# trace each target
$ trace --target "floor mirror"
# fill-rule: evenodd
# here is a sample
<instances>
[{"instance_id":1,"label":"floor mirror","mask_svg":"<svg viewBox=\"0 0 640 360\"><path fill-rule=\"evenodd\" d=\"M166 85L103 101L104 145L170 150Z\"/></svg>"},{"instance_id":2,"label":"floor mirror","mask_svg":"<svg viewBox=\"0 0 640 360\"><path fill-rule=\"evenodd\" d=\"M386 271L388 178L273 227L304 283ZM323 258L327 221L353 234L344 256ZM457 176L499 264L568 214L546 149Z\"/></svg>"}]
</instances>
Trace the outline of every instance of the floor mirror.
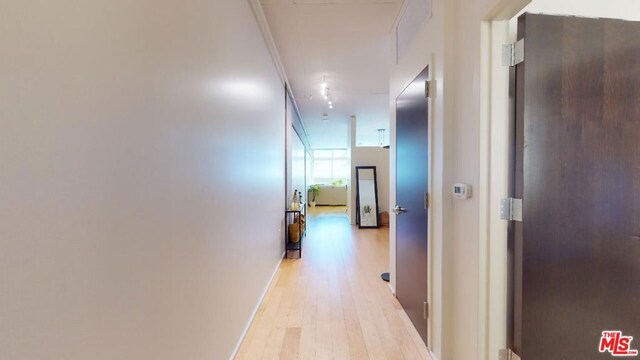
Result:
<instances>
[{"instance_id":1,"label":"floor mirror","mask_svg":"<svg viewBox=\"0 0 640 360\"><path fill-rule=\"evenodd\" d=\"M378 196L376 166L356 166L356 222L359 226L359 228L379 228L378 209Z\"/></svg>"}]
</instances>

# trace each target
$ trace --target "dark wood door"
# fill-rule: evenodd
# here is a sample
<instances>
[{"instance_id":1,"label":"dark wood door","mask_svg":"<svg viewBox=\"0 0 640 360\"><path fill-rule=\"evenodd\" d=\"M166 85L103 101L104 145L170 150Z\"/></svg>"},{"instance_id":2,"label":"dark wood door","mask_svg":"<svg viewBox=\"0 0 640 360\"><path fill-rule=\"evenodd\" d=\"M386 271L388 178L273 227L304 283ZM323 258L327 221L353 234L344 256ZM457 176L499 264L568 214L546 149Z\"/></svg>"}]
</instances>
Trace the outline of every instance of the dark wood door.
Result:
<instances>
[{"instance_id":1,"label":"dark wood door","mask_svg":"<svg viewBox=\"0 0 640 360\"><path fill-rule=\"evenodd\" d=\"M428 100L425 95L425 85L428 78L428 67L412 82L396 100L396 194L397 202L396 213L397 235L396 252L396 296L423 339L427 343L427 323L424 312L424 305L427 300L427 240L428 218L424 198L428 190Z\"/></svg>"},{"instance_id":2,"label":"dark wood door","mask_svg":"<svg viewBox=\"0 0 640 360\"><path fill-rule=\"evenodd\" d=\"M518 38L524 38L525 60L516 68L516 135L515 196L523 199L523 221L515 225L514 319L513 344L515 352L524 360L568 360L611 359L612 353L598 351L603 330L618 330L634 339L630 348L640 349L640 23L611 20L525 14L519 19Z\"/></svg>"}]
</instances>

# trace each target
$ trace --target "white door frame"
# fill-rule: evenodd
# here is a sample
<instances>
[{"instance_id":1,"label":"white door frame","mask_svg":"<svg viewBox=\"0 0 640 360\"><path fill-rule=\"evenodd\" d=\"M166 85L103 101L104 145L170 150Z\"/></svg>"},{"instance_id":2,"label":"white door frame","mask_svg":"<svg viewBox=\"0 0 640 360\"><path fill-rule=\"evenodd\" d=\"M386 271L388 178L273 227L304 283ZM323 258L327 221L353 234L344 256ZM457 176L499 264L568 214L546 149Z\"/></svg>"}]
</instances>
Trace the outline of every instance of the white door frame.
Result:
<instances>
[{"instance_id":1,"label":"white door frame","mask_svg":"<svg viewBox=\"0 0 640 360\"><path fill-rule=\"evenodd\" d=\"M512 117L509 110L509 68L501 65L502 45L515 41L515 34L510 33L509 20L526 7L531 0L507 1L503 0L481 24L481 87L480 154L480 167L479 200L480 204L479 269L479 283L478 360L497 360L499 350L506 348L507 328L507 292L508 288L507 277L508 273L507 260L507 222L500 219L499 208L500 200L508 196L509 177L510 129Z\"/></svg>"}]
</instances>

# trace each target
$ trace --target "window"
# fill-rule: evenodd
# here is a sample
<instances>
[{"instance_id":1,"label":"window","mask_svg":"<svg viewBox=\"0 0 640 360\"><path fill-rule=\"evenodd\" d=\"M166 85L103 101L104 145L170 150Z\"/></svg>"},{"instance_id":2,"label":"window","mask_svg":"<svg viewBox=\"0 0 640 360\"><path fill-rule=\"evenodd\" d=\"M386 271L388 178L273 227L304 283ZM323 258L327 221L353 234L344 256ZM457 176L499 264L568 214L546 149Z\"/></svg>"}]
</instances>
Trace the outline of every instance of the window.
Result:
<instances>
[{"instance_id":1,"label":"window","mask_svg":"<svg viewBox=\"0 0 640 360\"><path fill-rule=\"evenodd\" d=\"M349 177L349 160L347 150L341 149L329 149L327 150L314 150L313 173L313 183L318 184L329 184L341 180L344 184Z\"/></svg>"}]
</instances>

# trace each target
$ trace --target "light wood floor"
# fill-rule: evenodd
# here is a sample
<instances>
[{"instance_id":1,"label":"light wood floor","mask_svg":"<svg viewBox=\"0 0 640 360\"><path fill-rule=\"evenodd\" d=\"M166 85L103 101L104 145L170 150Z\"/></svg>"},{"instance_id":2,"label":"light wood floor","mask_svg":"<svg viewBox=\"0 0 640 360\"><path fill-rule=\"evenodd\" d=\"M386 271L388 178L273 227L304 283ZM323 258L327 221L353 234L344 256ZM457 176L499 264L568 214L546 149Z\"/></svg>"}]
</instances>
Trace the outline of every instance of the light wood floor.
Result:
<instances>
[{"instance_id":1,"label":"light wood floor","mask_svg":"<svg viewBox=\"0 0 640 360\"><path fill-rule=\"evenodd\" d=\"M388 269L388 229L372 229L360 230L349 225L343 208L319 207L309 212L307 236L305 240L302 260L284 260L241 346L236 360L280 359L429 359L425 345L385 283L378 276Z\"/></svg>"}]
</instances>

